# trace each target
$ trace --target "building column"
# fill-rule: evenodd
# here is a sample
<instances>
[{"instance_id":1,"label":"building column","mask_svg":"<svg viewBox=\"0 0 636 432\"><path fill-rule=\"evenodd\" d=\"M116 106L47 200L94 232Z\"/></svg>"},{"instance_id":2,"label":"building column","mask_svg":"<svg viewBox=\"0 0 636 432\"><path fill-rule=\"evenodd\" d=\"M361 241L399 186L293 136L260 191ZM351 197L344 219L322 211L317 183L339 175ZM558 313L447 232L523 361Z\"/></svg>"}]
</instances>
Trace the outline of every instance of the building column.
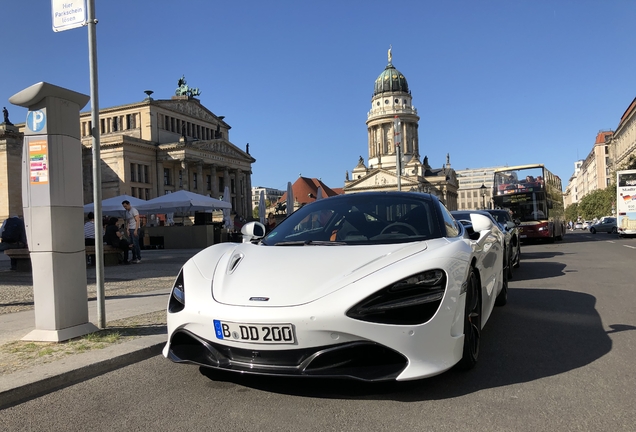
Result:
<instances>
[{"instance_id":1,"label":"building column","mask_svg":"<svg viewBox=\"0 0 636 432\"><path fill-rule=\"evenodd\" d=\"M197 188L196 193L203 195L204 193L204 184L205 182L203 176L203 162L199 161L201 162L198 162L196 167L197 177Z\"/></svg>"},{"instance_id":2,"label":"building column","mask_svg":"<svg viewBox=\"0 0 636 432\"><path fill-rule=\"evenodd\" d=\"M241 170L234 170L235 185L236 207L236 212L241 216L243 216L244 209L242 201L241 180Z\"/></svg>"},{"instance_id":3,"label":"building column","mask_svg":"<svg viewBox=\"0 0 636 432\"><path fill-rule=\"evenodd\" d=\"M246 220L250 220L253 214L253 209L252 204L253 206L252 192L251 175L251 171L245 171L245 179L246 190L248 194L247 204L247 208L246 209L247 213L245 216Z\"/></svg>"},{"instance_id":4,"label":"building column","mask_svg":"<svg viewBox=\"0 0 636 432\"><path fill-rule=\"evenodd\" d=\"M165 194L164 179L164 170L163 161L157 161L156 167L157 173L156 177L157 179L157 197L161 196Z\"/></svg>"},{"instance_id":5,"label":"building column","mask_svg":"<svg viewBox=\"0 0 636 432\"><path fill-rule=\"evenodd\" d=\"M231 186L229 169L228 167L224 167L223 175L224 181L224 187L227 187L229 191L230 196L229 199L228 199L224 197L227 201L231 203L232 202L231 197L232 193L231 190Z\"/></svg>"},{"instance_id":6,"label":"building column","mask_svg":"<svg viewBox=\"0 0 636 432\"><path fill-rule=\"evenodd\" d=\"M184 159L182 162L181 160L182 178L182 183L181 188L189 191L189 176L190 174L188 164Z\"/></svg>"},{"instance_id":7,"label":"building column","mask_svg":"<svg viewBox=\"0 0 636 432\"><path fill-rule=\"evenodd\" d=\"M210 193L213 198L217 198L218 200L219 195L218 184L218 180L216 168L216 165L212 164L210 167L211 177L211 189Z\"/></svg>"}]
</instances>

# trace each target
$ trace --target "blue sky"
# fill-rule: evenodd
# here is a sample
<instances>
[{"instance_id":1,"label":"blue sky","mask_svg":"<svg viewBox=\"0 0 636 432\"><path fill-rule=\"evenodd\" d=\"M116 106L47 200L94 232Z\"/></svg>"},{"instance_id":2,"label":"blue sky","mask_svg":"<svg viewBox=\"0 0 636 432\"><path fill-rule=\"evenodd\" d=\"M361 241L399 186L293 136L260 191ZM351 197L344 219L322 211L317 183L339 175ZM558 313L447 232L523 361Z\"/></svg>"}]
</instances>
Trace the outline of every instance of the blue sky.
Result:
<instances>
[{"instance_id":1,"label":"blue sky","mask_svg":"<svg viewBox=\"0 0 636 432\"><path fill-rule=\"evenodd\" d=\"M420 156L428 155L432 167L442 167L448 152L454 169L537 163L543 163L567 184L575 161L588 156L599 130L616 129L621 116L636 95L636 34L633 30L636 2L629 0L422 0L391 2L371 0L272 1L151 0L96 0L99 103L102 108L143 100L145 90L153 90L155 99L170 99L184 74L189 85L201 88L200 102L231 125L230 140L241 149L248 143L254 158L252 185L283 189L300 175L319 178L330 187L343 187L346 170L351 172L361 155L368 160L366 120L375 80L387 64L387 49L393 45L393 64L407 78L419 116ZM0 80L0 105L8 107L12 123L24 122L26 110L9 104L8 97L41 80L89 94L88 36L85 28L53 33L49 0L2 1Z\"/></svg>"}]
</instances>

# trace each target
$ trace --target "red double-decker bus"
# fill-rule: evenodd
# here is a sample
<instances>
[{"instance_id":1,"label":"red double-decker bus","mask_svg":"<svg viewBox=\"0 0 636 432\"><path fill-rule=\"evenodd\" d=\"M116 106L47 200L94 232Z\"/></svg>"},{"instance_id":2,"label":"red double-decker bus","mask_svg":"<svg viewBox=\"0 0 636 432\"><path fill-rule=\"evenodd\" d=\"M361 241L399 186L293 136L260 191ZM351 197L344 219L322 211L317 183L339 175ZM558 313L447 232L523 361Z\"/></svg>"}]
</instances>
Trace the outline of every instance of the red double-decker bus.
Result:
<instances>
[{"instance_id":1,"label":"red double-decker bus","mask_svg":"<svg viewBox=\"0 0 636 432\"><path fill-rule=\"evenodd\" d=\"M493 203L495 207L511 210L514 219L520 221L520 238L522 242L533 239L541 239L551 242L555 240L561 240L566 232L566 228L561 179L552 173L542 164L507 167L494 172Z\"/></svg>"}]
</instances>

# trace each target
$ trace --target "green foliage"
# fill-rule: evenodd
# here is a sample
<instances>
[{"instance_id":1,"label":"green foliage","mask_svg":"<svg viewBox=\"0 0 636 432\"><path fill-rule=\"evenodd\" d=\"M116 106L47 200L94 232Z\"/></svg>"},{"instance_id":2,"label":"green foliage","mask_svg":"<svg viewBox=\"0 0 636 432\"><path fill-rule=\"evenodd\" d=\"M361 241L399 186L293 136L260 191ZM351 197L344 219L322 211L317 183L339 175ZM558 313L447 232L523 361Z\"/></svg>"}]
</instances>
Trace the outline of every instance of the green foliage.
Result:
<instances>
[{"instance_id":1,"label":"green foliage","mask_svg":"<svg viewBox=\"0 0 636 432\"><path fill-rule=\"evenodd\" d=\"M594 218L599 218L612 214L612 209L615 204L616 196L616 187L614 184L604 189L600 190L596 190L585 196L578 204L578 215L582 217L585 220L590 220Z\"/></svg>"},{"instance_id":2,"label":"green foliage","mask_svg":"<svg viewBox=\"0 0 636 432\"><path fill-rule=\"evenodd\" d=\"M578 217L579 213L578 212L578 203L574 203L570 205L565 209L565 217L566 221L576 221Z\"/></svg>"},{"instance_id":3,"label":"green foliage","mask_svg":"<svg viewBox=\"0 0 636 432\"><path fill-rule=\"evenodd\" d=\"M259 206L257 205L253 207L252 215L254 219L258 219L259 217Z\"/></svg>"}]
</instances>

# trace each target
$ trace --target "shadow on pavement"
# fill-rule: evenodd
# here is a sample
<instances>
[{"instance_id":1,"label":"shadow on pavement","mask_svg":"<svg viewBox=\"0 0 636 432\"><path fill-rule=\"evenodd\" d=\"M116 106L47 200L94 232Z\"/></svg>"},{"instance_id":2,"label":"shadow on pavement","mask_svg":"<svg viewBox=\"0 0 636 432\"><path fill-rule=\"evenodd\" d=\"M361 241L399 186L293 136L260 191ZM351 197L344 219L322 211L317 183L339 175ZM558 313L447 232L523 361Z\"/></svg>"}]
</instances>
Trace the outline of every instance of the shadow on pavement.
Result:
<instances>
[{"instance_id":1,"label":"shadow on pavement","mask_svg":"<svg viewBox=\"0 0 636 432\"><path fill-rule=\"evenodd\" d=\"M227 382L251 388L300 396L336 398L393 400L406 402L452 398L486 389L532 381L560 374L588 365L611 351L613 342L607 334L619 331L636 330L632 325L612 324L613 331L606 331L595 308L596 298L588 294L561 290L528 288L530 289L510 289L509 302L505 307L495 309L483 332L479 363L475 369L465 372L453 369L435 377L409 382L367 383L349 380L288 378L242 375L202 368L201 373L210 379L209 386L227 386Z\"/></svg>"}]
</instances>

